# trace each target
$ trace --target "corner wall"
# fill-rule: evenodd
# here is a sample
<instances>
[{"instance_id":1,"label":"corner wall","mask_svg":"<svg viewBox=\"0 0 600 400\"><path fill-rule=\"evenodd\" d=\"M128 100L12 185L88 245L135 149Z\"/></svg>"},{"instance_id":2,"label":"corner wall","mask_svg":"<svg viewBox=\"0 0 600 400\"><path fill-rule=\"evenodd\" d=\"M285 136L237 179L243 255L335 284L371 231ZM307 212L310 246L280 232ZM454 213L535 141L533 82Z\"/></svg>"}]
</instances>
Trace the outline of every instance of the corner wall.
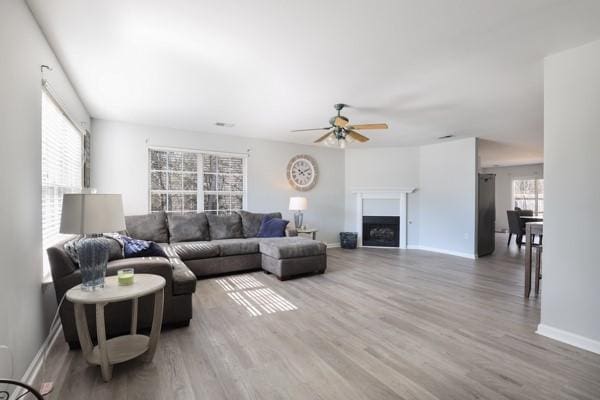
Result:
<instances>
[{"instance_id":1,"label":"corner wall","mask_svg":"<svg viewBox=\"0 0 600 400\"><path fill-rule=\"evenodd\" d=\"M2 138L0 149L0 183L4 189L0 198L0 299L0 345L8 345L15 359L14 378L20 380L47 335L51 317L57 307L52 285L42 287L41 179L41 81L40 64L50 65L55 71L46 73L46 77L74 117L81 121L89 123L89 117L71 86L24 1L16 0L0 1L0 13L2 20L0 27L0 134ZM0 376L10 375L10 355L0 349Z\"/></svg>"},{"instance_id":2,"label":"corner wall","mask_svg":"<svg viewBox=\"0 0 600 400\"><path fill-rule=\"evenodd\" d=\"M293 220L293 213L288 210L289 196L305 196L308 200L308 209L304 214L305 224L319 229L317 238L331 244L339 243L339 233L344 228L344 152L334 149L225 135L217 135L93 119L92 124L92 185L100 192L122 193L125 213L129 214L148 213L148 146L180 147L200 150L245 153L250 150L248 162L248 209L256 212L281 211L285 218ZM318 184L309 192L298 192L291 188L286 179L286 168L290 159L297 154L309 154L317 160L320 172Z\"/></svg>"},{"instance_id":3,"label":"corner wall","mask_svg":"<svg viewBox=\"0 0 600 400\"><path fill-rule=\"evenodd\" d=\"M469 138L420 147L419 172L419 248L427 250L439 251L470 258L475 258L476 229L477 167L477 138Z\"/></svg>"},{"instance_id":4,"label":"corner wall","mask_svg":"<svg viewBox=\"0 0 600 400\"><path fill-rule=\"evenodd\" d=\"M598 183L600 170L600 114L597 109L600 102L600 40L586 45L548 57L545 61L544 103L545 207L544 234L543 295L539 333L600 353L600 278L600 260L598 250L598 232L600 225L600 187Z\"/></svg>"}]
</instances>

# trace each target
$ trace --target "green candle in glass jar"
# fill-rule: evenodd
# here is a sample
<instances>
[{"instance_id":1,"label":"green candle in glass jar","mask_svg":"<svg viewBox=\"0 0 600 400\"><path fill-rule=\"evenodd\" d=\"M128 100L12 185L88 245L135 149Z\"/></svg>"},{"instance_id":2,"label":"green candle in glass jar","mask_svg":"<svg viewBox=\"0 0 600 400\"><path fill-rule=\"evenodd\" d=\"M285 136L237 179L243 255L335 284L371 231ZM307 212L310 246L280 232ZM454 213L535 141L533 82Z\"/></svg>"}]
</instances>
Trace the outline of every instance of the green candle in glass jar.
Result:
<instances>
[{"instance_id":1,"label":"green candle in glass jar","mask_svg":"<svg viewBox=\"0 0 600 400\"><path fill-rule=\"evenodd\" d=\"M118 270L118 284L122 286L132 285L134 282L134 269L132 268L128 268L124 269Z\"/></svg>"}]
</instances>

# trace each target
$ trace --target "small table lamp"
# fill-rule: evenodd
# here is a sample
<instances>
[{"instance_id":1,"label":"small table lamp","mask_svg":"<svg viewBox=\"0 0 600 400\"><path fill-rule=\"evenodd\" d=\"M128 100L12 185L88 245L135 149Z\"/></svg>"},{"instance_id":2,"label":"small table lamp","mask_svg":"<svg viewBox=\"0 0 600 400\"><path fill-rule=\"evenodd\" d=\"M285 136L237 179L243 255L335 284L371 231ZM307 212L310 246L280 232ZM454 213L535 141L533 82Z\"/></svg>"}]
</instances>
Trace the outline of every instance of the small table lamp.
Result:
<instances>
[{"instance_id":1,"label":"small table lamp","mask_svg":"<svg viewBox=\"0 0 600 400\"><path fill-rule=\"evenodd\" d=\"M103 237L103 233L120 231L125 229L125 223L121 195L117 194L64 194L60 233L84 235L76 244L76 249L79 261L82 281L82 289L89 291L104 287L104 280L109 254L110 239Z\"/></svg>"},{"instance_id":2,"label":"small table lamp","mask_svg":"<svg viewBox=\"0 0 600 400\"><path fill-rule=\"evenodd\" d=\"M301 228L303 225L303 215L302 211L307 209L307 199L304 197L290 197L289 206L289 210L295 211L294 218L294 222L297 229Z\"/></svg>"}]
</instances>

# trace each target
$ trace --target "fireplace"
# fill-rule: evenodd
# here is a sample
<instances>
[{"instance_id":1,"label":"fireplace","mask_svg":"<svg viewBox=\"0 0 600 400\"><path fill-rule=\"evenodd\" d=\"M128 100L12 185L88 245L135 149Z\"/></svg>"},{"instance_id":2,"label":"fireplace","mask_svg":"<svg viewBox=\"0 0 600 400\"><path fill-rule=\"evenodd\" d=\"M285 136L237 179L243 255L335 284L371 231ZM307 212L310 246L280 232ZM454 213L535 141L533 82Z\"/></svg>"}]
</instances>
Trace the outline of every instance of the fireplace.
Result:
<instances>
[{"instance_id":1,"label":"fireplace","mask_svg":"<svg viewBox=\"0 0 600 400\"><path fill-rule=\"evenodd\" d=\"M364 246L393 247L399 247L400 239L400 217L396 216L363 216L362 227L362 242Z\"/></svg>"}]
</instances>

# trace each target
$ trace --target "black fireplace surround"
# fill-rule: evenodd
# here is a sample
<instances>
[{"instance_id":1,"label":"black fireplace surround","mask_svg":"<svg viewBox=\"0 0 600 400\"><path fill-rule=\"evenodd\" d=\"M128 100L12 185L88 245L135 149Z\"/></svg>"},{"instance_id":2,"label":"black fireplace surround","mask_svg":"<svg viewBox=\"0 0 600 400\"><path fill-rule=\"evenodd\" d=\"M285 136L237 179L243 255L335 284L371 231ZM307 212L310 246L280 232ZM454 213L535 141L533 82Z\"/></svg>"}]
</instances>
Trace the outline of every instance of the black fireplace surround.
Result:
<instances>
[{"instance_id":1,"label":"black fireplace surround","mask_svg":"<svg viewBox=\"0 0 600 400\"><path fill-rule=\"evenodd\" d=\"M399 247L399 229L400 217L396 216L363 216L362 242L363 246L397 247Z\"/></svg>"}]
</instances>

